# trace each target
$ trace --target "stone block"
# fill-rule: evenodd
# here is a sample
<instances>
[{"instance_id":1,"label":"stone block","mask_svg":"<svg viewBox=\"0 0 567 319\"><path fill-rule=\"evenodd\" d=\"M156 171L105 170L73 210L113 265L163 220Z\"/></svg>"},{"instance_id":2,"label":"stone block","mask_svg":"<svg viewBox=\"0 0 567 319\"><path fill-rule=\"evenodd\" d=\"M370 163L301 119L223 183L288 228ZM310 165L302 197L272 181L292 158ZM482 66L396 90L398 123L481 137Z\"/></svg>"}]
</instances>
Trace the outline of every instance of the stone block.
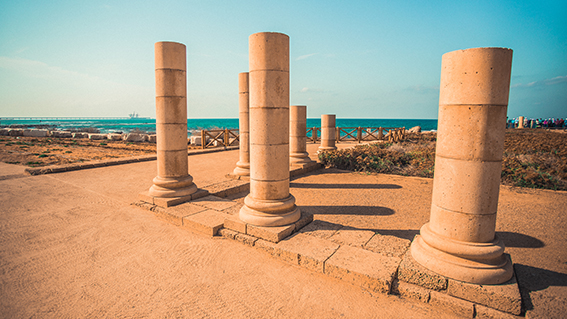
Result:
<instances>
[{"instance_id":1,"label":"stone block","mask_svg":"<svg viewBox=\"0 0 567 319\"><path fill-rule=\"evenodd\" d=\"M9 129L5 128L0 128L0 136L9 136Z\"/></svg>"},{"instance_id":2,"label":"stone block","mask_svg":"<svg viewBox=\"0 0 567 319\"><path fill-rule=\"evenodd\" d=\"M226 228L223 228L218 231L218 234L226 238L232 239L252 247L256 245L255 244L259 239L254 237L243 234Z\"/></svg>"},{"instance_id":3,"label":"stone block","mask_svg":"<svg viewBox=\"0 0 567 319\"><path fill-rule=\"evenodd\" d=\"M430 290L422 287L401 281L397 280L394 280L391 291L394 294L396 294L406 298L417 300L426 303L428 303L430 299Z\"/></svg>"},{"instance_id":4,"label":"stone block","mask_svg":"<svg viewBox=\"0 0 567 319\"><path fill-rule=\"evenodd\" d=\"M152 134L148 135L148 142L151 143L156 143L157 139L157 135L155 134Z\"/></svg>"},{"instance_id":5,"label":"stone block","mask_svg":"<svg viewBox=\"0 0 567 319\"><path fill-rule=\"evenodd\" d=\"M219 229L223 227L225 216L224 214L214 210L207 210L183 218L183 223L182 227L185 228L203 233L212 236L216 235Z\"/></svg>"},{"instance_id":6,"label":"stone block","mask_svg":"<svg viewBox=\"0 0 567 319\"><path fill-rule=\"evenodd\" d=\"M339 247L339 245L330 241L300 233L281 241L276 245L276 249L280 251L288 253L288 255L293 256L292 261L294 263L311 270L323 273L325 261L336 252Z\"/></svg>"},{"instance_id":7,"label":"stone block","mask_svg":"<svg viewBox=\"0 0 567 319\"><path fill-rule=\"evenodd\" d=\"M90 140L105 140L107 139L107 135L106 134L92 133L87 135Z\"/></svg>"},{"instance_id":8,"label":"stone block","mask_svg":"<svg viewBox=\"0 0 567 319\"><path fill-rule=\"evenodd\" d=\"M48 130L42 129L25 129L23 132L23 136L30 137L47 137L48 135Z\"/></svg>"},{"instance_id":9,"label":"stone block","mask_svg":"<svg viewBox=\"0 0 567 319\"><path fill-rule=\"evenodd\" d=\"M122 136L124 141L133 142L144 142L146 138L146 136L145 134L133 133L127 133L129 134L125 134Z\"/></svg>"},{"instance_id":10,"label":"stone block","mask_svg":"<svg viewBox=\"0 0 567 319\"><path fill-rule=\"evenodd\" d=\"M192 200L192 195L186 195L188 196L176 197L172 197L168 198L164 197L153 197L153 203L158 206L163 207L169 207L181 204Z\"/></svg>"},{"instance_id":11,"label":"stone block","mask_svg":"<svg viewBox=\"0 0 567 319\"><path fill-rule=\"evenodd\" d=\"M336 231L342 227L342 225L331 223L325 221L319 220L313 220L313 221L301 229L300 232L323 239L329 239Z\"/></svg>"},{"instance_id":12,"label":"stone block","mask_svg":"<svg viewBox=\"0 0 567 319\"><path fill-rule=\"evenodd\" d=\"M416 262L411 255L411 251L409 249L404 256L398 270L398 279L405 282L415 284L422 287L435 290L445 290L447 287L447 280L446 278L431 271Z\"/></svg>"},{"instance_id":13,"label":"stone block","mask_svg":"<svg viewBox=\"0 0 567 319\"><path fill-rule=\"evenodd\" d=\"M225 228L228 229L241 233L246 234L247 225L245 222L241 221L237 213L234 215L229 215L225 218L224 225Z\"/></svg>"},{"instance_id":14,"label":"stone block","mask_svg":"<svg viewBox=\"0 0 567 319\"><path fill-rule=\"evenodd\" d=\"M362 230L350 227L343 227L333 234L329 239L334 242L343 245L349 245L355 247L363 247L375 234L375 232L366 230Z\"/></svg>"},{"instance_id":15,"label":"stone block","mask_svg":"<svg viewBox=\"0 0 567 319\"><path fill-rule=\"evenodd\" d=\"M313 221L313 214L309 213L310 212L301 211L301 215L300 219L296 222L295 223L295 227L294 231L297 232L304 227Z\"/></svg>"},{"instance_id":16,"label":"stone block","mask_svg":"<svg viewBox=\"0 0 567 319\"><path fill-rule=\"evenodd\" d=\"M450 279L448 281L447 294L495 309L517 315L521 314L521 297L518 285L514 276L511 280L505 283L497 285L482 285L472 284Z\"/></svg>"},{"instance_id":17,"label":"stone block","mask_svg":"<svg viewBox=\"0 0 567 319\"><path fill-rule=\"evenodd\" d=\"M289 236L295 229L295 225L293 224L285 226L267 227L256 226L249 224L247 226L247 234L252 236L276 243Z\"/></svg>"},{"instance_id":18,"label":"stone block","mask_svg":"<svg viewBox=\"0 0 567 319\"><path fill-rule=\"evenodd\" d=\"M266 240L260 239L258 239L255 243L254 247L267 253L273 256L276 248L276 244L272 242Z\"/></svg>"},{"instance_id":19,"label":"stone block","mask_svg":"<svg viewBox=\"0 0 567 319\"><path fill-rule=\"evenodd\" d=\"M74 132L76 133L72 133L72 138L89 138L89 133L81 132Z\"/></svg>"},{"instance_id":20,"label":"stone block","mask_svg":"<svg viewBox=\"0 0 567 319\"><path fill-rule=\"evenodd\" d=\"M162 212L160 217L161 217L178 226L182 226L182 219L185 217L207 210L206 208L190 204L191 203L183 203L176 206L165 208L159 208L158 210Z\"/></svg>"},{"instance_id":21,"label":"stone block","mask_svg":"<svg viewBox=\"0 0 567 319\"><path fill-rule=\"evenodd\" d=\"M475 319L516 319L521 318L523 317L518 317L514 315L496 310L491 308L486 307L481 305L475 304ZM528 315L525 316L528 317Z\"/></svg>"},{"instance_id":22,"label":"stone block","mask_svg":"<svg viewBox=\"0 0 567 319\"><path fill-rule=\"evenodd\" d=\"M409 247L411 242L407 239L397 237L388 235L375 234L364 246L364 248L374 252L379 253L386 256L401 257L406 253Z\"/></svg>"},{"instance_id":23,"label":"stone block","mask_svg":"<svg viewBox=\"0 0 567 319\"><path fill-rule=\"evenodd\" d=\"M193 145L197 146L201 146L201 136L191 136L190 139L190 144Z\"/></svg>"},{"instance_id":24,"label":"stone block","mask_svg":"<svg viewBox=\"0 0 567 319\"><path fill-rule=\"evenodd\" d=\"M325 263L324 272L331 276L370 290L376 292L385 293L389 293L393 281L399 264L402 259L395 257L388 257L360 248L348 246L341 246Z\"/></svg>"},{"instance_id":25,"label":"stone block","mask_svg":"<svg viewBox=\"0 0 567 319\"><path fill-rule=\"evenodd\" d=\"M238 215L241 208L242 208L243 204L242 203L238 203L234 206L232 206L228 208L222 210L221 212L222 212L229 215Z\"/></svg>"},{"instance_id":26,"label":"stone block","mask_svg":"<svg viewBox=\"0 0 567 319\"><path fill-rule=\"evenodd\" d=\"M109 133L107 136L107 138L108 140L119 141L123 139L123 138L122 134Z\"/></svg>"},{"instance_id":27,"label":"stone block","mask_svg":"<svg viewBox=\"0 0 567 319\"><path fill-rule=\"evenodd\" d=\"M447 294L435 291L430 291L430 299L429 303L434 306L450 311L458 315L469 318L473 318L474 312L474 304L470 302L447 295Z\"/></svg>"},{"instance_id":28,"label":"stone block","mask_svg":"<svg viewBox=\"0 0 567 319\"><path fill-rule=\"evenodd\" d=\"M58 138L70 138L72 137L72 133L69 131L51 131L50 134L51 137Z\"/></svg>"},{"instance_id":29,"label":"stone block","mask_svg":"<svg viewBox=\"0 0 567 319\"><path fill-rule=\"evenodd\" d=\"M235 202L218 197L217 196L210 195L192 201L193 204L220 211L231 207L237 205L237 203Z\"/></svg>"},{"instance_id":30,"label":"stone block","mask_svg":"<svg viewBox=\"0 0 567 319\"><path fill-rule=\"evenodd\" d=\"M20 129L9 129L8 134L10 136L24 136L24 130Z\"/></svg>"}]
</instances>

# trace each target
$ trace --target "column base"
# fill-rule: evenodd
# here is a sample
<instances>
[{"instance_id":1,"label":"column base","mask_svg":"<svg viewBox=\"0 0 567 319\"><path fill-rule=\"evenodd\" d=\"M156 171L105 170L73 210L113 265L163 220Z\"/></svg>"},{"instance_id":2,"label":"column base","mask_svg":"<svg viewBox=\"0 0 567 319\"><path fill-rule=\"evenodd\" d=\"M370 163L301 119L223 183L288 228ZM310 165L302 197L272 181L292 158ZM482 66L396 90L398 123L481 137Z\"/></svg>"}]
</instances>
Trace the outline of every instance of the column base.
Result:
<instances>
[{"instance_id":1,"label":"column base","mask_svg":"<svg viewBox=\"0 0 567 319\"><path fill-rule=\"evenodd\" d=\"M188 176L172 178L155 177L153 181L154 185L151 186L149 190L149 195L155 197L169 198L176 197L184 197L189 196L197 191L197 186L193 182L192 176L188 175Z\"/></svg>"},{"instance_id":2,"label":"column base","mask_svg":"<svg viewBox=\"0 0 567 319\"><path fill-rule=\"evenodd\" d=\"M337 150L337 147L335 146L331 147L321 146L318 148L318 152L323 151Z\"/></svg>"},{"instance_id":3,"label":"column base","mask_svg":"<svg viewBox=\"0 0 567 319\"><path fill-rule=\"evenodd\" d=\"M268 227L289 225L298 221L302 214L295 204L295 198L291 195L287 198L279 200L260 200L251 198L249 194L245 199L244 204L239 213L240 221L257 226L264 226Z\"/></svg>"},{"instance_id":4,"label":"column base","mask_svg":"<svg viewBox=\"0 0 567 319\"><path fill-rule=\"evenodd\" d=\"M449 238L445 238L430 231L427 223L425 224L420 231L422 235L415 238L410 248L412 256L418 263L430 270L443 276L453 279L474 284L493 285L504 283L512 278L513 274L513 269L511 261L503 253L503 246L498 238L489 243L472 243L456 241ZM438 249L440 244L446 246L445 250Z\"/></svg>"},{"instance_id":5,"label":"column base","mask_svg":"<svg viewBox=\"0 0 567 319\"><path fill-rule=\"evenodd\" d=\"M310 155L306 152L302 153L291 153L290 156L290 163L291 165L302 164L306 164L312 162L313 162L309 156Z\"/></svg>"},{"instance_id":6,"label":"column base","mask_svg":"<svg viewBox=\"0 0 567 319\"><path fill-rule=\"evenodd\" d=\"M249 176L250 174L250 163L243 163L239 161L236 164L237 167L234 169L232 175L243 176Z\"/></svg>"}]
</instances>

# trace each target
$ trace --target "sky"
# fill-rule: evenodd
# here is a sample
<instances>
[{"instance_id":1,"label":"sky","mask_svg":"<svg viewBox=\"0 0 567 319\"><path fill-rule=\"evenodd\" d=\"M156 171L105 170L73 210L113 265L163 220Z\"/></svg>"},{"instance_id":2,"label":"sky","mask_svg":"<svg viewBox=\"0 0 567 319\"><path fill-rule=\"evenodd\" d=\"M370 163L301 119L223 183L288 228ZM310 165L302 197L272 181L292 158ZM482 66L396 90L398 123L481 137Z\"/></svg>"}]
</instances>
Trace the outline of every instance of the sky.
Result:
<instances>
[{"instance_id":1,"label":"sky","mask_svg":"<svg viewBox=\"0 0 567 319\"><path fill-rule=\"evenodd\" d=\"M504 47L513 49L512 75L508 111L508 117L567 117L567 1L433 1L333 1L274 1L260 0L218 1L212 0L190 1L58 1L0 0L0 116L37 116L124 117L135 111L145 117L155 117L154 43L160 41L182 42L187 48L188 118L238 118L238 73L248 71L248 36L258 32L281 32L290 36L290 104L307 105L309 119L335 113L338 118L400 118L437 119L442 54L450 51L479 47Z\"/></svg>"}]
</instances>

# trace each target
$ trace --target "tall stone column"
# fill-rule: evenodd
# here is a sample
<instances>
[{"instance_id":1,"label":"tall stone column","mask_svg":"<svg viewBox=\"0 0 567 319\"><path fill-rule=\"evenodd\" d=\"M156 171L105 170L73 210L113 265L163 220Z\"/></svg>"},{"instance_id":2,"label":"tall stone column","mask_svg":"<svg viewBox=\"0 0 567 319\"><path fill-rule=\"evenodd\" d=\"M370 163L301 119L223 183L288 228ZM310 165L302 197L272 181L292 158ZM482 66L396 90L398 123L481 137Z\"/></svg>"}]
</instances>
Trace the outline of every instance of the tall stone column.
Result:
<instances>
[{"instance_id":1,"label":"tall stone column","mask_svg":"<svg viewBox=\"0 0 567 319\"><path fill-rule=\"evenodd\" d=\"M441 76L438 126L434 181L430 222L423 226L411 247L412 256L418 263L439 274L457 280L477 284L498 284L508 281L514 274L509 256L504 255L504 244L495 234L495 230L504 142L505 126L511 74L512 50L501 48L475 48L450 52L443 55Z\"/></svg>"},{"instance_id":2,"label":"tall stone column","mask_svg":"<svg viewBox=\"0 0 567 319\"><path fill-rule=\"evenodd\" d=\"M302 105L292 105L290 108L290 164L304 164L312 162L307 151L306 141L307 143L306 126L306 106Z\"/></svg>"},{"instance_id":3,"label":"tall stone column","mask_svg":"<svg viewBox=\"0 0 567 319\"><path fill-rule=\"evenodd\" d=\"M300 212L295 203L295 199L289 192L289 38L286 34L264 32L253 34L249 37L249 77L250 99L250 192L244 201L244 205L240 211L239 216L242 221L257 226L281 226L293 223L300 218Z\"/></svg>"},{"instance_id":4,"label":"tall stone column","mask_svg":"<svg viewBox=\"0 0 567 319\"><path fill-rule=\"evenodd\" d=\"M236 167L233 172L234 175L246 176L250 176L250 156L249 133L249 72L244 72L239 74L239 134L240 138L239 143L239 160L236 164Z\"/></svg>"},{"instance_id":5,"label":"tall stone column","mask_svg":"<svg viewBox=\"0 0 567 319\"><path fill-rule=\"evenodd\" d=\"M156 106L157 159L157 175L153 180L154 185L149 189L149 195L156 197L162 197L167 198L188 196L196 192L197 188L188 172L187 133L186 69L186 49L184 44L172 42L156 42L155 47Z\"/></svg>"},{"instance_id":6,"label":"tall stone column","mask_svg":"<svg viewBox=\"0 0 567 319\"><path fill-rule=\"evenodd\" d=\"M321 115L321 144L318 150L336 150L335 142L336 136L336 115L332 114L333 115Z\"/></svg>"}]
</instances>

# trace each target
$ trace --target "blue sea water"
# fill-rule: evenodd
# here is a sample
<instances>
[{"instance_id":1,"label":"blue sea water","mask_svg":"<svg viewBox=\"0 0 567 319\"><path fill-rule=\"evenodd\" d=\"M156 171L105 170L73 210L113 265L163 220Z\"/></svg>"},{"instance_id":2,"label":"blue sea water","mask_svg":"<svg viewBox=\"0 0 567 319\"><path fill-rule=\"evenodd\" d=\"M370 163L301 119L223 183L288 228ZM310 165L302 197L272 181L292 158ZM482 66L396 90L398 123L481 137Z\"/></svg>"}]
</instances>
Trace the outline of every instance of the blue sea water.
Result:
<instances>
[{"instance_id":1,"label":"blue sea water","mask_svg":"<svg viewBox=\"0 0 567 319\"><path fill-rule=\"evenodd\" d=\"M98 129L101 133L107 133L118 132L127 133L136 130L147 132L156 132L155 119L149 118L39 118L27 117L11 118L5 117L0 119L0 126L4 127L12 125L21 125L29 127L42 126L47 126L61 130L94 128ZM336 118L336 125L339 127L401 127L410 128L416 126L421 126L422 130L428 131L437 129L437 119L350 119ZM240 123L236 117L231 119L188 119L188 131L193 134L199 134L200 130L225 129L237 129ZM320 127L320 118L311 118L307 120L307 127Z\"/></svg>"}]
</instances>

